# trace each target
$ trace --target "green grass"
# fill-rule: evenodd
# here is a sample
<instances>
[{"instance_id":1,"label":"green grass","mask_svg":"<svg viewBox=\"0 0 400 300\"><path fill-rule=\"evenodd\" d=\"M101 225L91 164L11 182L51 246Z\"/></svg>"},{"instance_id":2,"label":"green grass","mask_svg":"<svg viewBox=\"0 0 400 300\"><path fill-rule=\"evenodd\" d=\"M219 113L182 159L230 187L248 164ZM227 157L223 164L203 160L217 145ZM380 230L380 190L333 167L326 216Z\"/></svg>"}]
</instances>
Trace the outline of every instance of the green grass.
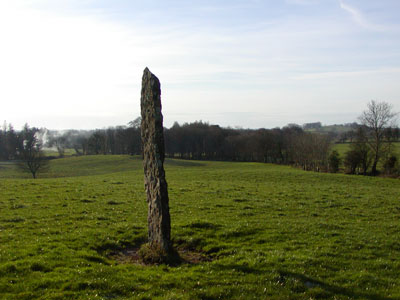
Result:
<instances>
[{"instance_id":1,"label":"green grass","mask_svg":"<svg viewBox=\"0 0 400 300\"><path fill-rule=\"evenodd\" d=\"M141 163L138 164L138 157L132 157L117 155L111 156L113 155L97 156L94 155L90 156L75 156L62 159L51 160L51 166L49 171L45 173L39 173L38 178L47 178L70 177L108 174L132 170L132 163L137 167L141 167ZM22 173L13 162L0 162L0 178L32 178L31 173Z\"/></svg>"},{"instance_id":2,"label":"green grass","mask_svg":"<svg viewBox=\"0 0 400 300\"><path fill-rule=\"evenodd\" d=\"M338 144L334 144L332 148L332 150L336 150L339 154L341 159L341 168L344 169L344 165L343 162L346 155L346 151L347 153L350 149L351 144L349 143L340 143ZM393 143L393 154L395 154L399 160L400 158L400 142L397 142ZM384 161L382 158L378 164L378 169L382 170Z\"/></svg>"},{"instance_id":3,"label":"green grass","mask_svg":"<svg viewBox=\"0 0 400 300\"><path fill-rule=\"evenodd\" d=\"M59 156L59 152L56 149L52 148L46 148L44 151L47 156L53 156L57 157ZM64 150L64 157L68 157L71 156L76 155L76 151L74 149L68 148Z\"/></svg>"},{"instance_id":4,"label":"green grass","mask_svg":"<svg viewBox=\"0 0 400 300\"><path fill-rule=\"evenodd\" d=\"M198 250L211 257L213 261L175 266L145 266L119 262L108 254L137 246L146 239L147 206L144 193L142 164L140 159L126 156L89 156L52 160L52 172L36 180L21 178L11 167L0 169L0 269L0 299L400 299L400 189L399 180L337 174L325 174L306 172L288 167L253 163L200 162L173 160L166 161L166 173L169 186L172 232L175 244Z\"/></svg>"},{"instance_id":5,"label":"green grass","mask_svg":"<svg viewBox=\"0 0 400 300\"><path fill-rule=\"evenodd\" d=\"M334 150L338 151L338 152L342 158L345 156L346 152L350 150L350 143L340 143L338 144L334 144L333 149ZM398 157L400 154L400 142L394 142L393 145L393 151Z\"/></svg>"},{"instance_id":6,"label":"green grass","mask_svg":"<svg viewBox=\"0 0 400 300\"><path fill-rule=\"evenodd\" d=\"M333 149L331 150L336 150L339 154L342 159L345 157L346 152L350 150L350 144L348 143L341 143L337 144L334 144Z\"/></svg>"}]
</instances>

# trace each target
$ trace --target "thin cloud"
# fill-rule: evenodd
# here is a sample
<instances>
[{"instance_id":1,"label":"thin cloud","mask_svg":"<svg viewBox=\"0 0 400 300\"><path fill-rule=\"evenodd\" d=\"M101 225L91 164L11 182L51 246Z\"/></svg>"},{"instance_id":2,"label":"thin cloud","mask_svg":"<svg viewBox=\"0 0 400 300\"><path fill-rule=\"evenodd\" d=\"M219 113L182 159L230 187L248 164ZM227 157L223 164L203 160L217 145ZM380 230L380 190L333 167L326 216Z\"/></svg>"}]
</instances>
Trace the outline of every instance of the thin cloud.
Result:
<instances>
[{"instance_id":1,"label":"thin cloud","mask_svg":"<svg viewBox=\"0 0 400 300\"><path fill-rule=\"evenodd\" d=\"M353 23L352 16L368 28L373 27L359 11L347 5L350 0L334 0L337 11L333 11L320 0L248 1L234 1L235 6L206 6L200 1L193 7L182 7L180 11L170 10L166 13L164 8L170 4L177 6L179 1L161 2L165 6L144 5L138 11L134 5L126 7L128 19L120 0L98 15L98 5L81 7L78 0L61 1L66 8L61 8L50 0L0 1L0 34L4 46L0 48L0 99L6 99L0 114L0 120L6 119L18 127L27 122L34 126L45 126L49 128L89 128L124 124L139 114L138 101L142 71L147 65L162 81L165 124L168 128L175 120L181 123L200 119L223 125L241 125L246 127L281 126L290 122L303 122L297 118L321 111L332 111L336 107L343 107L343 99L351 99L355 111L360 110L356 101L374 98L397 99L399 92L398 82L400 67L397 57L400 45L397 38L392 38L390 29L399 24L389 18L381 18L387 25L384 44L373 35L360 34L360 30L349 30L348 26L331 15L338 11ZM259 114L245 115L236 112L249 112L249 106L253 112L267 112L265 116L280 116L273 120ZM28 6L27 2L42 3ZM230 114L226 113L226 107L230 107ZM338 110L338 120L343 114ZM382 12L388 8L382 5ZM368 42L368 49L362 48Z\"/></svg>"},{"instance_id":2,"label":"thin cloud","mask_svg":"<svg viewBox=\"0 0 400 300\"><path fill-rule=\"evenodd\" d=\"M325 79L340 78L357 77L369 75L390 74L400 74L400 68L379 68L381 69L376 69L356 71L348 71L328 72L324 72L308 73L298 76L292 77L292 79L297 80L312 80Z\"/></svg>"},{"instance_id":3,"label":"thin cloud","mask_svg":"<svg viewBox=\"0 0 400 300\"><path fill-rule=\"evenodd\" d=\"M316 4L320 1L316 0L286 0L286 3L290 4L303 5L309 5Z\"/></svg>"},{"instance_id":4,"label":"thin cloud","mask_svg":"<svg viewBox=\"0 0 400 300\"><path fill-rule=\"evenodd\" d=\"M343 2L343 0L339 0L339 4L341 8L351 15L351 16L355 23L356 23L360 26L366 29L377 31L379 31L383 30L383 27L378 25L373 24L367 21L367 20L360 10L357 9Z\"/></svg>"}]
</instances>

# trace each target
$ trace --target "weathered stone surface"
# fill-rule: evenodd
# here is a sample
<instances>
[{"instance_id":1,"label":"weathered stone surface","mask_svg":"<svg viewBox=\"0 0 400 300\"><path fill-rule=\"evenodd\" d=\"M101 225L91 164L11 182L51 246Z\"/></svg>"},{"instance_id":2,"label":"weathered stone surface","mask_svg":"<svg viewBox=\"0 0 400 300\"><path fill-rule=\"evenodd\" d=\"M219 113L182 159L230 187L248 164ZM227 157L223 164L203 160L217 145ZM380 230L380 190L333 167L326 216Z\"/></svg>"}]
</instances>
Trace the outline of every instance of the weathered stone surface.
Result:
<instances>
[{"instance_id":1,"label":"weathered stone surface","mask_svg":"<svg viewBox=\"0 0 400 300\"><path fill-rule=\"evenodd\" d=\"M167 186L163 164L164 163L165 151L163 131L163 117L161 111L161 96L160 83L157 77L146 68L144 71L142 79L141 102L141 135L144 160L143 159L145 189L147 194L148 210L148 232L149 244L155 247L159 247L164 251L168 252L171 250L170 233L171 229L170 225L169 202Z\"/></svg>"}]
</instances>

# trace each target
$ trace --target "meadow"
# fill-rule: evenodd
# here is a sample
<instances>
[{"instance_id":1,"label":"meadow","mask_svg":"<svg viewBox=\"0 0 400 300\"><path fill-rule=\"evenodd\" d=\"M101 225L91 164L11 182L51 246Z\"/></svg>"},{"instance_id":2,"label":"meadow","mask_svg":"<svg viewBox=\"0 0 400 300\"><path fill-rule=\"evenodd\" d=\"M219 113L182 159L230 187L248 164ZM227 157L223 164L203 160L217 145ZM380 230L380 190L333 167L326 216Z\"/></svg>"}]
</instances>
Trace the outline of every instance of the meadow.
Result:
<instances>
[{"instance_id":1,"label":"meadow","mask_svg":"<svg viewBox=\"0 0 400 300\"><path fill-rule=\"evenodd\" d=\"M339 154L342 159L345 157L346 152L350 150L351 148L351 144L349 143L339 143L334 145L331 150L336 150ZM400 155L400 142L393 142L392 145L393 155L394 153L397 157L398 156Z\"/></svg>"},{"instance_id":2,"label":"meadow","mask_svg":"<svg viewBox=\"0 0 400 300\"><path fill-rule=\"evenodd\" d=\"M28 174L21 174L10 164L0 164L0 299L234 299L400 299L400 181L395 179L307 172L289 167L257 163L208 162L174 160L167 160L165 167L169 188L172 235L175 247L198 254L201 259L172 266L162 265L145 266L132 261L127 253L145 243L147 232L147 205L144 191L142 162L139 157L119 156L84 156L52 160L50 172L33 181Z\"/></svg>"}]
</instances>

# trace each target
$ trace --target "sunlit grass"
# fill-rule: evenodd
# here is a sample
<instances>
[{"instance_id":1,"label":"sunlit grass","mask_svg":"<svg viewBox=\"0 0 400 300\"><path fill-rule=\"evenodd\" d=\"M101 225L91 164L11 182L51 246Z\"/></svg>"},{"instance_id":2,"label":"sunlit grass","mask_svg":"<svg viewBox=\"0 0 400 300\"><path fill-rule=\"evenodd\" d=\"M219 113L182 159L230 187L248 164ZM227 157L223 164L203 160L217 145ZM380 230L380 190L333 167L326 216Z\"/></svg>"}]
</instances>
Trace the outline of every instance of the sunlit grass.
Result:
<instances>
[{"instance_id":1,"label":"sunlit grass","mask_svg":"<svg viewBox=\"0 0 400 300\"><path fill-rule=\"evenodd\" d=\"M303 171L287 167L253 163L197 162L189 161L167 160L166 172L169 189L173 237L175 244L195 249L209 256L213 260L193 265L185 264L173 267L124 264L110 257L110 253L138 245L146 239L147 206L144 193L142 164L140 158L125 156L89 156L52 160L51 172L41 179L9 178L19 175L8 170L0 170L4 177L0 182L0 299L308 299L312 298L341 299L394 299L400 297L400 189L399 180L337 174L322 174Z\"/></svg>"},{"instance_id":2,"label":"sunlit grass","mask_svg":"<svg viewBox=\"0 0 400 300\"><path fill-rule=\"evenodd\" d=\"M341 157L344 157L346 153L346 152L350 150L351 143L341 143L339 144L334 144L333 149L334 150L338 151ZM400 142L394 142L396 143L392 143L393 149L392 149L393 151L396 155L400 156Z\"/></svg>"}]
</instances>

